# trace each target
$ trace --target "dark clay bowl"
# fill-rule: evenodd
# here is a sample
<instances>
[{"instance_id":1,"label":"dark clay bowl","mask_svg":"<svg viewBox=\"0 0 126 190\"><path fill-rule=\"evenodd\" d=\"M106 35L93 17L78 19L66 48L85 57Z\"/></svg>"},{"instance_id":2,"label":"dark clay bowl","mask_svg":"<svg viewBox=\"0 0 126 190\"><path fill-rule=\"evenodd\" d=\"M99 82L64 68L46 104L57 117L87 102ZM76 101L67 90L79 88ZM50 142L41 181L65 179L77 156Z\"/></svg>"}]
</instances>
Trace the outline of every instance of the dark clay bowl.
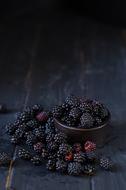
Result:
<instances>
[{"instance_id":1,"label":"dark clay bowl","mask_svg":"<svg viewBox=\"0 0 126 190\"><path fill-rule=\"evenodd\" d=\"M89 129L76 128L67 126L62 123L56 119L54 119L55 125L56 128L60 131L64 133L68 136L68 140L71 142L83 142L87 140L90 140L96 143L97 145L102 146L104 145L109 134L110 130L110 119L111 117L110 112L108 116L108 117L103 125L93 128Z\"/></svg>"}]
</instances>

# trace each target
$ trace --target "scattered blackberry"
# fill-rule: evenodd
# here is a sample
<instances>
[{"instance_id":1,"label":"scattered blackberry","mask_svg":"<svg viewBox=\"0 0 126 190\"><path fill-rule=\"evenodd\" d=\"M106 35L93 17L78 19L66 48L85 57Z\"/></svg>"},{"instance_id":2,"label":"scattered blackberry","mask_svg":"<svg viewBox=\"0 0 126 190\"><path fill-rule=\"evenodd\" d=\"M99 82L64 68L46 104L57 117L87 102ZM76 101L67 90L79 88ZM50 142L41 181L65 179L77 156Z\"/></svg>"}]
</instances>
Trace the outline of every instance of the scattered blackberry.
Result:
<instances>
[{"instance_id":1,"label":"scattered blackberry","mask_svg":"<svg viewBox=\"0 0 126 190\"><path fill-rule=\"evenodd\" d=\"M80 119L81 125L82 128L86 128L87 129L92 128L94 124L94 120L92 116L88 113L84 113L81 117Z\"/></svg>"},{"instance_id":2,"label":"scattered blackberry","mask_svg":"<svg viewBox=\"0 0 126 190\"><path fill-rule=\"evenodd\" d=\"M31 158L31 161L34 165L38 166L42 164L42 162L41 158L37 155Z\"/></svg>"},{"instance_id":3,"label":"scattered blackberry","mask_svg":"<svg viewBox=\"0 0 126 190\"><path fill-rule=\"evenodd\" d=\"M74 152L79 153L82 149L82 145L79 143L75 143L73 146L73 148Z\"/></svg>"},{"instance_id":4,"label":"scattered blackberry","mask_svg":"<svg viewBox=\"0 0 126 190\"><path fill-rule=\"evenodd\" d=\"M45 144L44 144L41 142L37 142L37 143L33 145L34 149L35 152L40 153L41 153L43 148L45 148Z\"/></svg>"},{"instance_id":5,"label":"scattered blackberry","mask_svg":"<svg viewBox=\"0 0 126 190\"><path fill-rule=\"evenodd\" d=\"M41 156L43 157L41 158L45 158L44 159L48 157L48 151L47 150L43 148L42 151Z\"/></svg>"},{"instance_id":6,"label":"scattered blackberry","mask_svg":"<svg viewBox=\"0 0 126 190\"><path fill-rule=\"evenodd\" d=\"M71 95L67 97L65 101L65 102L71 106L72 107L78 107L79 105L79 99L73 95Z\"/></svg>"},{"instance_id":7,"label":"scattered blackberry","mask_svg":"<svg viewBox=\"0 0 126 190\"><path fill-rule=\"evenodd\" d=\"M83 169L83 173L87 175L94 175L96 170L94 166L90 164L85 164L87 165L84 165Z\"/></svg>"},{"instance_id":8,"label":"scattered blackberry","mask_svg":"<svg viewBox=\"0 0 126 190\"><path fill-rule=\"evenodd\" d=\"M57 150L58 148L58 144L56 142L52 142L52 141L48 144L47 145L47 149L49 152L53 152Z\"/></svg>"},{"instance_id":9,"label":"scattered blackberry","mask_svg":"<svg viewBox=\"0 0 126 190\"><path fill-rule=\"evenodd\" d=\"M63 110L61 106L55 106L52 110L53 117L56 118L60 118L62 116Z\"/></svg>"},{"instance_id":10,"label":"scattered blackberry","mask_svg":"<svg viewBox=\"0 0 126 190\"><path fill-rule=\"evenodd\" d=\"M63 144L60 144L58 152L57 151L58 157L60 157L65 156L67 153L72 151L72 147L69 145L65 143L61 143Z\"/></svg>"},{"instance_id":11,"label":"scattered blackberry","mask_svg":"<svg viewBox=\"0 0 126 190\"><path fill-rule=\"evenodd\" d=\"M59 144L64 143L66 142L67 138L67 136L63 133L60 132L60 133L55 134L54 139L55 143Z\"/></svg>"},{"instance_id":12,"label":"scattered blackberry","mask_svg":"<svg viewBox=\"0 0 126 190\"><path fill-rule=\"evenodd\" d=\"M35 115L36 114L39 112L43 111L43 109L42 105L36 104L34 105L33 105L32 109Z\"/></svg>"},{"instance_id":13,"label":"scattered blackberry","mask_svg":"<svg viewBox=\"0 0 126 190\"><path fill-rule=\"evenodd\" d=\"M30 120L32 118L30 110L29 112L25 111L24 111L18 114L20 115L16 116L18 117L16 118L22 122L25 122Z\"/></svg>"},{"instance_id":14,"label":"scattered blackberry","mask_svg":"<svg viewBox=\"0 0 126 190\"><path fill-rule=\"evenodd\" d=\"M46 122L48 118L48 117L47 113L43 111L43 112L38 113L36 116L37 121L42 122Z\"/></svg>"},{"instance_id":15,"label":"scattered blackberry","mask_svg":"<svg viewBox=\"0 0 126 190\"><path fill-rule=\"evenodd\" d=\"M34 144L35 144L37 140L35 136L36 135L31 134L27 136L26 144L30 147Z\"/></svg>"},{"instance_id":16,"label":"scattered blackberry","mask_svg":"<svg viewBox=\"0 0 126 190\"><path fill-rule=\"evenodd\" d=\"M71 109L71 110L69 114L69 116L74 118L75 120L79 118L81 116L81 112L79 108L75 108Z\"/></svg>"},{"instance_id":17,"label":"scattered blackberry","mask_svg":"<svg viewBox=\"0 0 126 190\"><path fill-rule=\"evenodd\" d=\"M26 150L22 148L20 150L19 148L18 154L19 158L26 160L30 160L31 158L31 157L30 153Z\"/></svg>"},{"instance_id":18,"label":"scattered blackberry","mask_svg":"<svg viewBox=\"0 0 126 190\"><path fill-rule=\"evenodd\" d=\"M9 164L11 160L7 153L3 152L1 153L0 154L0 165L8 165Z\"/></svg>"},{"instance_id":19,"label":"scattered blackberry","mask_svg":"<svg viewBox=\"0 0 126 190\"><path fill-rule=\"evenodd\" d=\"M67 170L67 162L66 162L62 160L58 160L56 163L56 170L62 173L65 173Z\"/></svg>"},{"instance_id":20,"label":"scattered blackberry","mask_svg":"<svg viewBox=\"0 0 126 190\"><path fill-rule=\"evenodd\" d=\"M112 170L114 165L112 161L109 157L103 157L101 158L100 159L100 165L103 169L108 170Z\"/></svg>"},{"instance_id":21,"label":"scattered blackberry","mask_svg":"<svg viewBox=\"0 0 126 190\"><path fill-rule=\"evenodd\" d=\"M76 162L71 162L69 163L68 164L68 174L71 175L80 175L82 172L82 167L80 163Z\"/></svg>"},{"instance_id":22,"label":"scattered blackberry","mask_svg":"<svg viewBox=\"0 0 126 190\"><path fill-rule=\"evenodd\" d=\"M22 125L17 129L15 131L15 135L20 138L23 138L25 133L25 127L26 126Z\"/></svg>"},{"instance_id":23,"label":"scattered blackberry","mask_svg":"<svg viewBox=\"0 0 126 190\"><path fill-rule=\"evenodd\" d=\"M45 133L44 128L40 126L41 127L36 128L33 130L33 134L38 138L36 139L43 141L44 143L45 139Z\"/></svg>"},{"instance_id":24,"label":"scattered blackberry","mask_svg":"<svg viewBox=\"0 0 126 190\"><path fill-rule=\"evenodd\" d=\"M86 158L87 162L96 162L97 160L98 159L96 154L94 153L96 152L86 152Z\"/></svg>"},{"instance_id":25,"label":"scattered blackberry","mask_svg":"<svg viewBox=\"0 0 126 190\"><path fill-rule=\"evenodd\" d=\"M73 160L76 162L80 163L84 163L86 160L86 156L84 152L80 152L75 154L74 155Z\"/></svg>"},{"instance_id":26,"label":"scattered blackberry","mask_svg":"<svg viewBox=\"0 0 126 190\"><path fill-rule=\"evenodd\" d=\"M53 158L53 160L48 160L47 165L46 163L46 168L51 171L55 171L56 167L56 162Z\"/></svg>"},{"instance_id":27,"label":"scattered blackberry","mask_svg":"<svg viewBox=\"0 0 126 190\"><path fill-rule=\"evenodd\" d=\"M15 136L17 135L12 135L10 141L12 144L18 144L20 141L19 137Z\"/></svg>"},{"instance_id":28,"label":"scattered blackberry","mask_svg":"<svg viewBox=\"0 0 126 190\"><path fill-rule=\"evenodd\" d=\"M10 123L5 126L6 131L9 135L13 135L14 134L17 127L14 125Z\"/></svg>"},{"instance_id":29,"label":"scattered blackberry","mask_svg":"<svg viewBox=\"0 0 126 190\"><path fill-rule=\"evenodd\" d=\"M49 133L46 137L46 142L48 143L52 142L54 138L54 134L53 133Z\"/></svg>"},{"instance_id":30,"label":"scattered blackberry","mask_svg":"<svg viewBox=\"0 0 126 190\"><path fill-rule=\"evenodd\" d=\"M26 124L27 128L30 130L37 128L39 126L37 121L32 119L33 120L28 121Z\"/></svg>"}]
</instances>

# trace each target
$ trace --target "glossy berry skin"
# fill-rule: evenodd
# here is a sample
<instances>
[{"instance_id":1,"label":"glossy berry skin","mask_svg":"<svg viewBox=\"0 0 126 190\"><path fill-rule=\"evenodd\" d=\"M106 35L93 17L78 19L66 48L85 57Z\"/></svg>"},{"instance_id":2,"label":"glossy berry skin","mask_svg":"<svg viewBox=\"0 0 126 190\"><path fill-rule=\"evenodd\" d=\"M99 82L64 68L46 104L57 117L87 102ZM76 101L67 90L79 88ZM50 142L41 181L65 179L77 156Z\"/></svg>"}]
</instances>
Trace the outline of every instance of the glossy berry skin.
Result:
<instances>
[{"instance_id":1,"label":"glossy berry skin","mask_svg":"<svg viewBox=\"0 0 126 190\"><path fill-rule=\"evenodd\" d=\"M96 150L96 144L91 141L86 141L84 145L84 148L86 152L90 152Z\"/></svg>"}]
</instances>

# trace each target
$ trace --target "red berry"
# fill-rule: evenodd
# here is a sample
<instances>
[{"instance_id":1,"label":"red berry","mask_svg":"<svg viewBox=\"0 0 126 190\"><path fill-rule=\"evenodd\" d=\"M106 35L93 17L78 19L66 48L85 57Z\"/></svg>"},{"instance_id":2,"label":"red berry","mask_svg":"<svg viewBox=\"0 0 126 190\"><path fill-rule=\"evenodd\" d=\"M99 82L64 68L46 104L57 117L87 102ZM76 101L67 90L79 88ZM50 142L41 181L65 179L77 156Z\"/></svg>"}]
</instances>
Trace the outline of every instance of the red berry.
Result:
<instances>
[{"instance_id":1,"label":"red berry","mask_svg":"<svg viewBox=\"0 0 126 190\"><path fill-rule=\"evenodd\" d=\"M96 144L90 141L86 141L84 145L84 148L86 152L90 152L95 150L96 148Z\"/></svg>"},{"instance_id":2,"label":"red berry","mask_svg":"<svg viewBox=\"0 0 126 190\"><path fill-rule=\"evenodd\" d=\"M73 154L71 152L69 153L65 156L65 160L68 161L72 161L73 159Z\"/></svg>"},{"instance_id":3,"label":"red berry","mask_svg":"<svg viewBox=\"0 0 126 190\"><path fill-rule=\"evenodd\" d=\"M48 117L47 113L45 112L41 112L36 115L36 119L41 122L43 122L47 121Z\"/></svg>"}]
</instances>

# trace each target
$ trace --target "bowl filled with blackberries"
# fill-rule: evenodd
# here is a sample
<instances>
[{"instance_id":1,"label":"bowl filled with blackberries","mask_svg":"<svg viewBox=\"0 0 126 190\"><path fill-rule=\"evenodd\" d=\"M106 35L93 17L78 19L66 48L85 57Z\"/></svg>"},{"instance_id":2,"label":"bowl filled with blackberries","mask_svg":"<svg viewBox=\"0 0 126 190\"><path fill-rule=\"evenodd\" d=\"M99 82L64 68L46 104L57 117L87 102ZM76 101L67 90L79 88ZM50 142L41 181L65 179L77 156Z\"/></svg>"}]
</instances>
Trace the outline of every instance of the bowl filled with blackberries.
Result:
<instances>
[{"instance_id":1,"label":"bowl filled with blackberries","mask_svg":"<svg viewBox=\"0 0 126 190\"><path fill-rule=\"evenodd\" d=\"M96 143L100 146L103 146L107 140L108 135L109 137L110 129L110 121L111 115L109 111L106 106L102 103L98 101L80 97L77 97L73 95L71 95L66 98L64 102L60 105L55 106L52 110L53 116L54 116L55 126L58 130L64 133L68 136L69 141L74 142L78 142L78 141L82 142L87 140L89 139Z\"/></svg>"}]
</instances>

